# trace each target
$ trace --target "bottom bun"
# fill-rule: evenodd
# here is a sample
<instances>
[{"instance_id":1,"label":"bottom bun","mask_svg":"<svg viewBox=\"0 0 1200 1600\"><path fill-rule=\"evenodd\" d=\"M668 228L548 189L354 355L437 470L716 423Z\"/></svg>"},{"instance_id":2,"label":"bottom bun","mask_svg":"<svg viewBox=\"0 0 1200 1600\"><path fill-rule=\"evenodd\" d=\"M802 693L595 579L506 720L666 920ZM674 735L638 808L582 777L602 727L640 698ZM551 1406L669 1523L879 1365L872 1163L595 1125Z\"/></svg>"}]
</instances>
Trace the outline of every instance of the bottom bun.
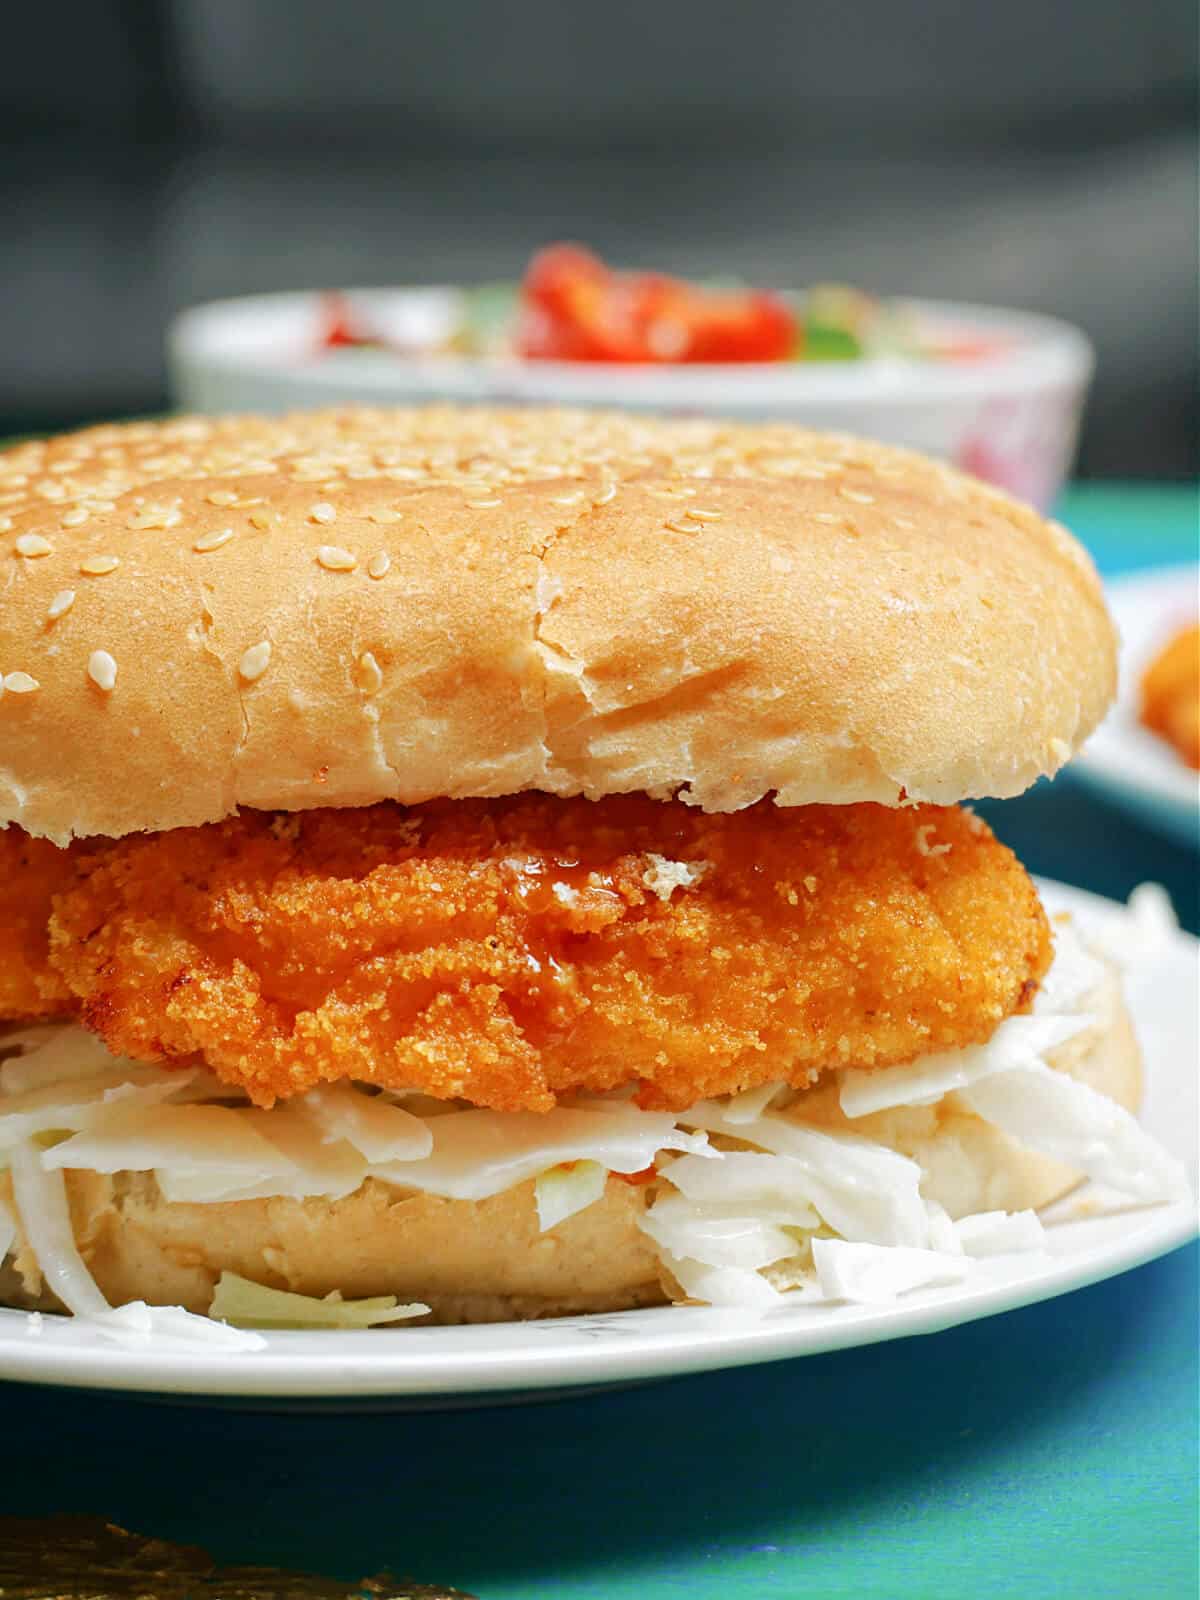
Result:
<instances>
[{"instance_id":1,"label":"bottom bun","mask_svg":"<svg viewBox=\"0 0 1200 1600\"><path fill-rule=\"evenodd\" d=\"M225 1269L265 1285L319 1297L337 1289L347 1299L384 1295L428 1304L434 1322L486 1322L634 1308L681 1298L637 1219L660 1184L636 1186L612 1177L601 1199L543 1234L539 1228L532 1181L478 1203L403 1192L372 1179L344 1199L265 1199L205 1204L164 1202L151 1173L100 1174L72 1169L66 1174L74 1230L84 1259L110 1303L142 1300L207 1312L217 1279ZM836 1082L798 1096L789 1110L810 1125L851 1130L915 1158L927 1173L921 1190L955 1217L988 1210L1017 1210L1045 1205L1077 1184L1076 1171L1022 1148L948 1096L933 1106L897 1108L848 1121L839 1108ZM1055 1052L1051 1063L1132 1111L1141 1097L1141 1059L1115 978L1089 1004L1096 1023ZM26 1307L54 1307L30 1252L20 1249L0 1279L0 1300Z\"/></svg>"}]
</instances>

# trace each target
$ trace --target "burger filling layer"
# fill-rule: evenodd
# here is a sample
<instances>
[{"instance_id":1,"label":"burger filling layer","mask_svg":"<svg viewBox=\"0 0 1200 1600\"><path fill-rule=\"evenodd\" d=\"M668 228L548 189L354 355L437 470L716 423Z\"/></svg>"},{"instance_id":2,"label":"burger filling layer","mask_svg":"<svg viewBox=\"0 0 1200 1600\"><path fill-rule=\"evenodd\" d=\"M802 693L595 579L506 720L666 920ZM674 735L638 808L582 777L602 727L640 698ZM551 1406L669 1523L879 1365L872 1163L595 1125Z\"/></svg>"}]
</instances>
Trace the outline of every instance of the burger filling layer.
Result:
<instances>
[{"instance_id":1,"label":"burger filling layer","mask_svg":"<svg viewBox=\"0 0 1200 1600\"><path fill-rule=\"evenodd\" d=\"M639 797L567 802L529 794L506 800L243 816L210 827L55 849L10 830L0 835L0 1015L30 1024L0 1040L1 1257L11 1248L23 1289L97 1318L109 1308L73 1237L68 1175L147 1183L156 1206L344 1201L371 1188L474 1204L529 1188L539 1231L554 1230L622 1184L661 1268L662 1295L726 1303L769 1302L783 1287L865 1301L964 1274L970 1255L1040 1244L1037 1217L982 1214L927 1156L939 1118L963 1115L1141 1200L1163 1198L1182 1180L1129 1114L1060 1067L1063 1049L1094 1025L1104 971L1064 929L1056 940L1026 872L979 820L961 808L814 807L712 816ZM278 1290L224 1281L213 1303L321 1324L333 1314L261 1307ZM402 1315L390 1302L337 1314L354 1324Z\"/></svg>"},{"instance_id":2,"label":"burger filling layer","mask_svg":"<svg viewBox=\"0 0 1200 1600\"><path fill-rule=\"evenodd\" d=\"M780 1292L865 1302L966 1276L973 1256L1042 1248L1042 1228L1034 1212L970 1211L952 1173L926 1155L941 1118L973 1119L1140 1202L1184 1193L1182 1173L1130 1115L1064 1067L1063 1048L1098 1022L1107 972L1062 925L1055 960L1030 1014L1008 1018L988 1041L882 1070L841 1069L816 1089L797 1090L778 1080L738 1095L702 1099L683 1111L643 1110L626 1091L572 1096L545 1113L506 1113L358 1083L319 1086L265 1111L201 1066L163 1067L117 1058L78 1024L31 1026L0 1039L0 1191L0 1257L11 1248L25 1293L44 1293L105 1328L111 1310L74 1239L66 1180L68 1174L145 1175L159 1204L192 1207L267 1200L339 1202L376 1183L394 1194L482 1202L532 1183L539 1229L547 1233L602 1200L611 1184L632 1183L638 1222L659 1260L664 1295L732 1305L773 1304ZM397 1309L393 1299L332 1305L224 1276L204 1310L264 1325L358 1325L424 1313L424 1304Z\"/></svg>"}]
</instances>

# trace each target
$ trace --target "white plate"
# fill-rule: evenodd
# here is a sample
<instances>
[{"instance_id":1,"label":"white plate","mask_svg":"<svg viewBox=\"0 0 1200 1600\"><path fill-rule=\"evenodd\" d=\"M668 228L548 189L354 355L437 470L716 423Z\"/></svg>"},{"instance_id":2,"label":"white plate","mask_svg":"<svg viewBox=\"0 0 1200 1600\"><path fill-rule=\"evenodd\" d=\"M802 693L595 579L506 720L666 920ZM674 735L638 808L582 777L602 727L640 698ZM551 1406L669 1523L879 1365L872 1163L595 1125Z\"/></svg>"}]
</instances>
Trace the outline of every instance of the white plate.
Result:
<instances>
[{"instance_id":1,"label":"white plate","mask_svg":"<svg viewBox=\"0 0 1200 1600\"><path fill-rule=\"evenodd\" d=\"M24 1313L0 1310L0 1378L100 1389L263 1401L286 1399L426 1405L529 1397L534 1393L656 1378L825 1352L944 1328L1064 1293L1137 1266L1191 1239L1197 1229L1194 1203L1098 1210L1101 1198L1086 1185L1048 1212L1049 1255L982 1260L967 1285L913 1293L884 1308L789 1301L765 1312L675 1307L540 1322L445 1328L404 1328L346 1332L284 1332L267 1335L267 1349L245 1354L113 1347L67 1319L45 1317L35 1337ZM1128 983L1128 997L1145 1054L1147 1092L1141 1120L1164 1145L1184 1161L1194 1190L1197 1172L1198 941L1177 933L1165 952ZM1124 909L1074 888L1043 884L1048 909L1074 908L1097 925L1120 926Z\"/></svg>"},{"instance_id":2,"label":"white plate","mask_svg":"<svg viewBox=\"0 0 1200 1600\"><path fill-rule=\"evenodd\" d=\"M1138 720L1139 684L1147 665L1176 632L1195 620L1200 606L1200 566L1162 568L1108 584L1107 597L1122 639L1118 700L1109 716L1068 770L1153 828L1193 847L1200 847L1200 776L1183 762L1170 745L1143 727Z\"/></svg>"}]
</instances>

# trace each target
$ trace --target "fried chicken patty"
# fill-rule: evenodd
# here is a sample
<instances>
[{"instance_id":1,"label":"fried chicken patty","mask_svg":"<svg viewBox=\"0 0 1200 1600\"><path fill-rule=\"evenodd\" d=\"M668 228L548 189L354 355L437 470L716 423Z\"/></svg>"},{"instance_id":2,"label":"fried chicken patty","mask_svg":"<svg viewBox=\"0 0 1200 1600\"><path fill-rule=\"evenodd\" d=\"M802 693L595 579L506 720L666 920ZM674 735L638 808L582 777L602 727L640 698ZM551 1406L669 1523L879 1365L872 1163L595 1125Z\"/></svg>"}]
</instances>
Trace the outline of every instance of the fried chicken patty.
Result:
<instances>
[{"instance_id":1,"label":"fried chicken patty","mask_svg":"<svg viewBox=\"0 0 1200 1600\"><path fill-rule=\"evenodd\" d=\"M81 858L50 919L52 965L83 1002L83 1019L117 1052L152 1061L202 1054L219 1075L265 1106L325 1080L352 1078L508 1110L544 1110L569 1093L639 1083L642 1103L673 1108L777 1078L802 1083L835 1066L881 1067L985 1039L1005 1016L1029 1003L1052 954L1048 924L1028 875L979 820L956 808L890 809L871 804L777 809L768 803L722 816L631 795L594 802L526 794L508 799L241 816L220 824L116 841Z\"/></svg>"},{"instance_id":2,"label":"fried chicken patty","mask_svg":"<svg viewBox=\"0 0 1200 1600\"><path fill-rule=\"evenodd\" d=\"M78 1008L78 1002L62 978L49 964L48 924L54 895L74 882L80 846L64 851L47 841L32 838L16 826L0 828L0 1019L32 1019L68 1014Z\"/></svg>"}]
</instances>

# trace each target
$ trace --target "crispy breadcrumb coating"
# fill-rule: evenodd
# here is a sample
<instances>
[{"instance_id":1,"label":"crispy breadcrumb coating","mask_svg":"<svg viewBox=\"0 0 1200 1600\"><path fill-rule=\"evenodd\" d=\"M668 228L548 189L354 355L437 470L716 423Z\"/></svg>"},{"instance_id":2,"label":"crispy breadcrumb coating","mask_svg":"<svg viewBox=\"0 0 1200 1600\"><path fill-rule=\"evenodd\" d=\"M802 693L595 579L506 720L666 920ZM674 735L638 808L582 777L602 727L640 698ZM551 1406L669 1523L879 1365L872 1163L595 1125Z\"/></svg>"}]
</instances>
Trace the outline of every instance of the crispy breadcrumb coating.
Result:
<instances>
[{"instance_id":1,"label":"crispy breadcrumb coating","mask_svg":"<svg viewBox=\"0 0 1200 1600\"><path fill-rule=\"evenodd\" d=\"M48 925L53 895L74 882L79 846L66 851L44 840L32 838L17 827L0 828L0 1021L68 1015L78 1009L79 1002L49 963Z\"/></svg>"},{"instance_id":2,"label":"crispy breadcrumb coating","mask_svg":"<svg viewBox=\"0 0 1200 1600\"><path fill-rule=\"evenodd\" d=\"M778 809L767 803L727 816L630 795L593 802L527 794L499 801L464 800L277 815L247 813L219 825L120 840L81 862L78 885L58 898L52 924L52 961L84 1003L84 1019L116 1051L151 1061L202 1054L219 1075L266 1105L328 1079L353 1078L507 1110L551 1108L559 1096L638 1083L643 1104L676 1107L780 1077L801 1084L836 1066L881 1067L987 1038L1001 1020L1030 1001L1052 955L1048 924L1027 873L981 822L959 808L847 806Z\"/></svg>"},{"instance_id":3,"label":"crispy breadcrumb coating","mask_svg":"<svg viewBox=\"0 0 1200 1600\"><path fill-rule=\"evenodd\" d=\"M1145 725L1170 743L1185 762L1194 768L1200 768L1200 623L1177 633L1155 658L1144 675L1141 686L1141 720Z\"/></svg>"}]
</instances>

